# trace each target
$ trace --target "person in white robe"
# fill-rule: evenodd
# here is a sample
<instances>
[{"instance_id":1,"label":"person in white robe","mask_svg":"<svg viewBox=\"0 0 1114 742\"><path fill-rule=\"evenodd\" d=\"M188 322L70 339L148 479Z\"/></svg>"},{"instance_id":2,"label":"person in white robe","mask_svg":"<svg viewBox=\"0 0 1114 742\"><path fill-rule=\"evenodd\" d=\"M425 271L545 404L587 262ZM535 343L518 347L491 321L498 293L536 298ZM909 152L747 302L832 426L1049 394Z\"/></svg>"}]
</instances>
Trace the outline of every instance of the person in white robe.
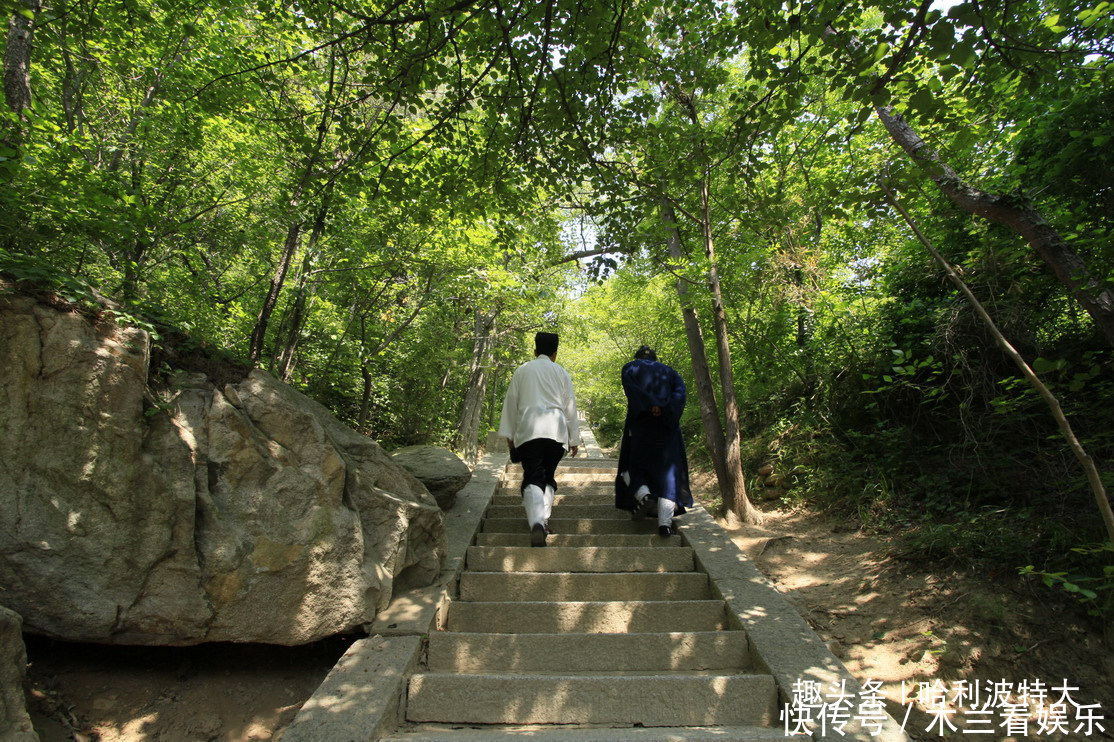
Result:
<instances>
[{"instance_id":1,"label":"person in white robe","mask_svg":"<svg viewBox=\"0 0 1114 742\"><path fill-rule=\"evenodd\" d=\"M507 439L512 459L521 463L523 470L521 493L531 534L531 546L544 546L549 532L548 524L556 492L555 471L566 451L576 457L580 442L579 422L571 379L566 370L556 363L559 337L554 333L538 332L535 337L535 359L519 366L513 375L505 397L498 434Z\"/></svg>"}]
</instances>

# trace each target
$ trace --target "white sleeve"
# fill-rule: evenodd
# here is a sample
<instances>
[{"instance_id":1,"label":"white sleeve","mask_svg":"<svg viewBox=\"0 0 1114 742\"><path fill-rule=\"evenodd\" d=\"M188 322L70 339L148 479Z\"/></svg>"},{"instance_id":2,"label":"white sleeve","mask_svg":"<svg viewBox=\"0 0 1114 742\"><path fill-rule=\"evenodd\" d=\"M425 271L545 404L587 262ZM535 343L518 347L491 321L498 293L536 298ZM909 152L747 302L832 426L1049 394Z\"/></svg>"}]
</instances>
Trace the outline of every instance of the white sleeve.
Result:
<instances>
[{"instance_id":1,"label":"white sleeve","mask_svg":"<svg viewBox=\"0 0 1114 742\"><path fill-rule=\"evenodd\" d=\"M568 446L581 446L581 438L579 428L579 420L571 378L567 373L565 374L566 386L565 415L568 434Z\"/></svg>"}]
</instances>

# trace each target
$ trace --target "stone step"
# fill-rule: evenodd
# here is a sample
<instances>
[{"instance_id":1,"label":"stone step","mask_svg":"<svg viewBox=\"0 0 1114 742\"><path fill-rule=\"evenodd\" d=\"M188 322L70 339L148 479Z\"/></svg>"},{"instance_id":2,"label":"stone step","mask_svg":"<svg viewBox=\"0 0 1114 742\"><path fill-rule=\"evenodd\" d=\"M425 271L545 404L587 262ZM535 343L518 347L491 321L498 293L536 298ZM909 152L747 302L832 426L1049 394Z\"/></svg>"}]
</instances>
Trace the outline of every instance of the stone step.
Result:
<instances>
[{"instance_id":1,"label":"stone step","mask_svg":"<svg viewBox=\"0 0 1114 742\"><path fill-rule=\"evenodd\" d=\"M614 494L614 476L606 477L602 475L594 475L596 479L580 477L562 483L560 476L556 477L559 492L564 490L599 494L610 493ZM521 488L521 475L503 476L496 487L498 491L504 493L517 493Z\"/></svg>"},{"instance_id":2,"label":"stone step","mask_svg":"<svg viewBox=\"0 0 1114 742\"><path fill-rule=\"evenodd\" d=\"M695 568L691 548L679 546L679 541L677 546L660 548L648 547L616 547L610 546L538 548L514 546L472 546L467 549L466 565L468 570L491 572L592 572L605 573L628 572L690 572Z\"/></svg>"},{"instance_id":3,"label":"stone step","mask_svg":"<svg viewBox=\"0 0 1114 742\"><path fill-rule=\"evenodd\" d=\"M651 518L641 521L631 521L628 514L627 519L579 519L551 518L548 524L552 532L558 534L652 534L657 532L658 524L656 518ZM485 518L480 531L487 533L529 533L530 529L523 511L516 518Z\"/></svg>"},{"instance_id":4,"label":"stone step","mask_svg":"<svg viewBox=\"0 0 1114 742\"><path fill-rule=\"evenodd\" d=\"M549 727L537 725L487 725L471 728L456 724L446 725L423 724L413 725L388 737L381 738L380 742L487 742L491 740L528 740L532 742L786 742L783 727L731 726L679 727L575 727L567 726Z\"/></svg>"},{"instance_id":5,"label":"stone step","mask_svg":"<svg viewBox=\"0 0 1114 742\"><path fill-rule=\"evenodd\" d=\"M559 469L555 473L554 478L558 487L574 485L614 485L615 471L600 471L582 470L574 471ZM518 487L522 481L521 471L509 472L503 476L501 482L504 487Z\"/></svg>"},{"instance_id":6,"label":"stone step","mask_svg":"<svg viewBox=\"0 0 1114 742\"><path fill-rule=\"evenodd\" d=\"M630 519L630 511L616 509L613 504L587 505L562 505L558 506L555 504L552 514L552 518L572 519L597 519L601 520L616 519ZM484 517L495 519L505 519L519 517L524 517L524 506L520 503L515 505L505 506L489 506Z\"/></svg>"},{"instance_id":7,"label":"stone step","mask_svg":"<svg viewBox=\"0 0 1114 742\"><path fill-rule=\"evenodd\" d=\"M632 573L517 573L465 571L461 574L458 588L460 601L505 603L514 602L535 602L543 600L572 602L618 601L704 601L712 598L707 577L703 572ZM454 603L452 610L464 603ZM656 630L668 631L668 627Z\"/></svg>"},{"instance_id":8,"label":"stone step","mask_svg":"<svg viewBox=\"0 0 1114 742\"><path fill-rule=\"evenodd\" d=\"M607 467L616 468L618 464L618 458L600 457L594 457L584 456L582 453L575 457L565 456L561 461L561 465L574 466ZM516 463L509 466L518 466Z\"/></svg>"},{"instance_id":9,"label":"stone step","mask_svg":"<svg viewBox=\"0 0 1114 742\"><path fill-rule=\"evenodd\" d=\"M674 548L680 543L680 538L659 538L656 529L652 532L633 534L550 534L547 540L547 547L584 547L597 546ZM479 546L530 546L530 535L525 531L521 533L480 533L476 535L475 544Z\"/></svg>"},{"instance_id":10,"label":"stone step","mask_svg":"<svg viewBox=\"0 0 1114 742\"><path fill-rule=\"evenodd\" d=\"M417 722L575 724L639 724L646 726L736 724L769 725L776 720L776 687L771 675L682 674L576 675L477 674L419 673L410 678L405 719Z\"/></svg>"},{"instance_id":11,"label":"stone step","mask_svg":"<svg viewBox=\"0 0 1114 742\"><path fill-rule=\"evenodd\" d=\"M600 494L583 494L578 492L562 494L566 490L561 490L554 498L554 507L567 506L608 506L614 508L614 493ZM490 507L513 507L522 508L522 496L516 488L511 494L499 494L492 497L489 503Z\"/></svg>"},{"instance_id":12,"label":"stone step","mask_svg":"<svg viewBox=\"0 0 1114 742\"><path fill-rule=\"evenodd\" d=\"M556 493L556 497L569 496L587 496L601 498L601 503L614 502L614 487L609 484L567 484L558 486ZM507 497L515 498L517 502L521 502L521 488L518 483L511 485L501 485L495 491L493 499ZM493 502L489 504L509 504Z\"/></svg>"},{"instance_id":13,"label":"stone step","mask_svg":"<svg viewBox=\"0 0 1114 742\"><path fill-rule=\"evenodd\" d=\"M717 631L727 627L727 618L723 600L619 601L547 602L526 601L516 602L486 602L452 601L447 614L445 629L449 631L480 633L514 633L518 634L579 632L584 633L640 633Z\"/></svg>"},{"instance_id":14,"label":"stone step","mask_svg":"<svg viewBox=\"0 0 1114 742\"><path fill-rule=\"evenodd\" d=\"M638 672L671 671L744 670L749 667L748 640L742 631L686 633L558 634L465 634L450 632L432 632L429 637L427 664L431 672L481 673L504 672L523 673Z\"/></svg>"},{"instance_id":15,"label":"stone step","mask_svg":"<svg viewBox=\"0 0 1114 742\"><path fill-rule=\"evenodd\" d=\"M558 464L558 471L593 471L608 472L614 475L618 467L618 461L614 459L595 459L580 457L574 457L564 456ZM509 462L504 469L506 474L521 473L522 469L521 464Z\"/></svg>"}]
</instances>

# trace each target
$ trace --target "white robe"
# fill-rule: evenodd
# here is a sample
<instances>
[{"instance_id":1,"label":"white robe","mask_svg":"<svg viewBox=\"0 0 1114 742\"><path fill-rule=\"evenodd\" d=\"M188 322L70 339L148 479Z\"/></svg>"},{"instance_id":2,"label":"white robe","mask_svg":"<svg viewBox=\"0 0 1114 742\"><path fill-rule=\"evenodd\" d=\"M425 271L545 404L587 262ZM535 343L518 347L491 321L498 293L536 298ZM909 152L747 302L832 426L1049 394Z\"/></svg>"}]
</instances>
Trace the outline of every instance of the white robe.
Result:
<instances>
[{"instance_id":1,"label":"white robe","mask_svg":"<svg viewBox=\"0 0 1114 742\"><path fill-rule=\"evenodd\" d=\"M555 440L567 448L580 445L579 423L571 379L566 370L545 355L539 355L533 360L523 364L514 372L504 402L498 435L512 441L516 447L529 441L541 438Z\"/></svg>"}]
</instances>

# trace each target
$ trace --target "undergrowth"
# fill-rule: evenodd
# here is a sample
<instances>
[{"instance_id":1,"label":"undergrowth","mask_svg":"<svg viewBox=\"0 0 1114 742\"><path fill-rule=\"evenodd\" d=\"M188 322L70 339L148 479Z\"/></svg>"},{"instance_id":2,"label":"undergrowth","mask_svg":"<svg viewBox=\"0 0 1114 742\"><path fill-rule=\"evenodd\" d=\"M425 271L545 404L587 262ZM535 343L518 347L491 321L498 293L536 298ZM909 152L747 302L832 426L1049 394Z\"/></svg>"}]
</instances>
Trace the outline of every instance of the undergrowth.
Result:
<instances>
[{"instance_id":1,"label":"undergrowth","mask_svg":"<svg viewBox=\"0 0 1114 742\"><path fill-rule=\"evenodd\" d=\"M752 425L763 432L746 443L746 470L751 473L763 464L771 464L793 484L783 498L787 505L804 504L828 511L873 532L896 536L895 554L903 558L960 567L992 576L1027 575L1086 607L1092 614L1109 619L1114 613L1114 560L1083 471L1071 456L1039 399L1012 382L998 385L998 396L960 408L959 404L911 398L903 388L869 390L867 405L820 410L799 403ZM1108 423L1114 400L1106 352L1100 373L1096 353L1089 352L1057 376L1056 367L1048 375L1068 401L1062 401L1096 462L1114 461L1114 445Z\"/></svg>"}]
</instances>

